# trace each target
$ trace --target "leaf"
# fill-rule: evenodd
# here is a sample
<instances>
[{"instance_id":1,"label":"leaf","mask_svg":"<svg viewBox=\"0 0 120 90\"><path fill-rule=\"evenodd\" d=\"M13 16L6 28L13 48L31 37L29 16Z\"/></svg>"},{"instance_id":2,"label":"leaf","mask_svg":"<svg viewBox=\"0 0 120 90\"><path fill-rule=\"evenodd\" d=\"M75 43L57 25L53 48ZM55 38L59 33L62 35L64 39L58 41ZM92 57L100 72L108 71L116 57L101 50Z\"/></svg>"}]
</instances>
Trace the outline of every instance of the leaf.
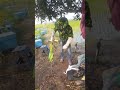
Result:
<instances>
[{"instance_id":1,"label":"leaf","mask_svg":"<svg viewBox=\"0 0 120 90\"><path fill-rule=\"evenodd\" d=\"M49 57L48 58L51 63L53 60L53 45L54 44L50 43L50 48Z\"/></svg>"}]
</instances>

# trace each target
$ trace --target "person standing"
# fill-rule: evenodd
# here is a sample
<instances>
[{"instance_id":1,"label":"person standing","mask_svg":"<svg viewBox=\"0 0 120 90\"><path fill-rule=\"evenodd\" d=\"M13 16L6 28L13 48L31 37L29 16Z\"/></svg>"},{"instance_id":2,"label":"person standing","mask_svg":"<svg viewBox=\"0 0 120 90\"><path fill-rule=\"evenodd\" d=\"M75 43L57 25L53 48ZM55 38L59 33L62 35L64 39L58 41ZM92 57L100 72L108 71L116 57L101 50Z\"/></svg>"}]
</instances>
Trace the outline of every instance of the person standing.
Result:
<instances>
[{"instance_id":1,"label":"person standing","mask_svg":"<svg viewBox=\"0 0 120 90\"><path fill-rule=\"evenodd\" d=\"M71 44L73 36L73 32L72 28L69 24L68 19L66 17L62 17L60 18L55 22L55 26L54 31L52 34L50 42L51 40L52 42L54 38L54 34L58 31L59 32L59 36L61 44L61 49L60 62L63 62L64 60L64 54L66 50L67 52L67 57L69 65L72 65L71 48Z\"/></svg>"}]
</instances>

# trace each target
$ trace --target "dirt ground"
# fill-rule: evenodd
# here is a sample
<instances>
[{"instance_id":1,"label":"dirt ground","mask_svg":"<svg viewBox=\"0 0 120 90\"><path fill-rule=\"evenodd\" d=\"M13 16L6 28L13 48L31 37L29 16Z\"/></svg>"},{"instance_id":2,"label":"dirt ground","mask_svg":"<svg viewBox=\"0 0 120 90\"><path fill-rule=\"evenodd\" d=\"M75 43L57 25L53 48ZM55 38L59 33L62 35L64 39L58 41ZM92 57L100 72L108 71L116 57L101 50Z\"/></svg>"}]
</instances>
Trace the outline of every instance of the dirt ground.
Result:
<instances>
[{"instance_id":1,"label":"dirt ground","mask_svg":"<svg viewBox=\"0 0 120 90\"><path fill-rule=\"evenodd\" d=\"M16 64L18 56L19 55L12 54L14 53L9 52L7 53L6 51L5 55L1 54L0 55L0 90L34 90L34 76L33 67L28 67L28 65L18 65ZM31 22L31 19L27 19L22 22L16 25L17 30L15 31L17 32L16 36L20 35L19 36L20 40L21 39L20 43L22 43L28 45L33 51L34 47L34 37L32 37L33 35L32 26L34 22ZM23 33L20 34L19 32L22 32L23 32L24 29L24 35ZM33 53L34 55L34 50ZM18 29L19 31L18 33ZM21 28L22 27L24 28Z\"/></svg>"},{"instance_id":2,"label":"dirt ground","mask_svg":"<svg viewBox=\"0 0 120 90\"><path fill-rule=\"evenodd\" d=\"M31 65L29 69L28 65L17 65L16 63L17 59L16 58L18 57L13 54L6 54L6 56L4 56L4 59L0 60L1 61L0 64L0 90L27 90L34 89L34 85L33 81L34 83L33 70L32 68Z\"/></svg>"},{"instance_id":3,"label":"dirt ground","mask_svg":"<svg viewBox=\"0 0 120 90\"><path fill-rule=\"evenodd\" d=\"M35 60L35 84L36 90L84 90L84 83L80 85L76 85L75 81L70 81L68 80L66 75L64 73L68 67L68 63L66 58L63 63L61 63L59 62L60 58L59 59L60 53L60 49L59 44L55 45L58 47L56 48L54 48L54 58L52 63L51 64L48 60L48 56L41 53L40 49L36 49L35 52L35 57L36 55ZM77 57L81 54L85 52L79 52L77 53L73 52L73 53L72 57L73 55L72 61L73 59L73 63L77 63Z\"/></svg>"}]
</instances>

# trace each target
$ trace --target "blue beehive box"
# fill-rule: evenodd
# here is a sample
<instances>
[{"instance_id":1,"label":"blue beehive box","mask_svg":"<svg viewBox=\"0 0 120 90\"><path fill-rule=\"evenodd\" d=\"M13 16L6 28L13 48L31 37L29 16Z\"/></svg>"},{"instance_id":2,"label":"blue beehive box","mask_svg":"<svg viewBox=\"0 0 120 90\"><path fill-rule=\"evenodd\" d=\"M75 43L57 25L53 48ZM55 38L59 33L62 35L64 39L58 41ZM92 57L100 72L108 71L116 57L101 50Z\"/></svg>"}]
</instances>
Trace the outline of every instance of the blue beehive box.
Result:
<instances>
[{"instance_id":1,"label":"blue beehive box","mask_svg":"<svg viewBox=\"0 0 120 90\"><path fill-rule=\"evenodd\" d=\"M0 51L3 51L11 48L15 48L17 46L16 33L12 32L8 32L0 34Z\"/></svg>"},{"instance_id":2,"label":"blue beehive box","mask_svg":"<svg viewBox=\"0 0 120 90\"><path fill-rule=\"evenodd\" d=\"M35 48L38 48L42 46L42 40L40 39L36 40L35 41Z\"/></svg>"}]
</instances>

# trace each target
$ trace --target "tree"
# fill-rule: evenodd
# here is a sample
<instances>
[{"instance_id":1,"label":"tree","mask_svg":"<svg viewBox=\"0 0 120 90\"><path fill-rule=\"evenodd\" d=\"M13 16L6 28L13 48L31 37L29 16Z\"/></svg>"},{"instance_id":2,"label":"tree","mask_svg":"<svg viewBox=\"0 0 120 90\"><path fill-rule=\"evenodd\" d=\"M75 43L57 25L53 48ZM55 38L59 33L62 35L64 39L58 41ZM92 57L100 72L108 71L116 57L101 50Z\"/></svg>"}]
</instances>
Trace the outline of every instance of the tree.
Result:
<instances>
[{"instance_id":1,"label":"tree","mask_svg":"<svg viewBox=\"0 0 120 90\"><path fill-rule=\"evenodd\" d=\"M35 5L35 16L44 20L46 17L50 20L53 18L55 18L60 15L61 16L66 13L71 12L76 13L79 19L80 8L81 6L81 0L36 0L35 3L36 7Z\"/></svg>"}]
</instances>

